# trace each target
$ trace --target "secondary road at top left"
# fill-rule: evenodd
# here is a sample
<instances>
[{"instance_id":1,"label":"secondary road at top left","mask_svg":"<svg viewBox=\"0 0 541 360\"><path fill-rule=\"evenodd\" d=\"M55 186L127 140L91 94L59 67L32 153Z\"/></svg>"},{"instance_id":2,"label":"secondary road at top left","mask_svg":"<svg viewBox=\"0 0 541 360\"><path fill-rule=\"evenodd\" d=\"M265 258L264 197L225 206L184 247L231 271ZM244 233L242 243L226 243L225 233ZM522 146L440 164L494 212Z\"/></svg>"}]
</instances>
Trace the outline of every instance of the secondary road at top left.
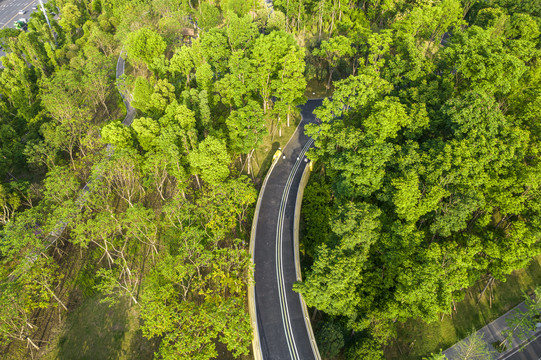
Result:
<instances>
[{"instance_id":1,"label":"secondary road at top left","mask_svg":"<svg viewBox=\"0 0 541 360\"><path fill-rule=\"evenodd\" d=\"M0 28L8 27L13 28L13 22L21 18L29 19L30 13L37 10L32 10L32 6L35 5L37 6L38 0L0 0ZM21 14L17 13L21 10L25 10L25 14Z\"/></svg>"},{"instance_id":2,"label":"secondary road at top left","mask_svg":"<svg viewBox=\"0 0 541 360\"><path fill-rule=\"evenodd\" d=\"M20 18L24 18L27 22L31 13L38 10L32 10L33 5L38 6L38 0L0 0L0 29L6 28L14 28L14 22ZM6 54L0 49L0 57ZM21 10L25 10L24 14L17 13Z\"/></svg>"}]
</instances>

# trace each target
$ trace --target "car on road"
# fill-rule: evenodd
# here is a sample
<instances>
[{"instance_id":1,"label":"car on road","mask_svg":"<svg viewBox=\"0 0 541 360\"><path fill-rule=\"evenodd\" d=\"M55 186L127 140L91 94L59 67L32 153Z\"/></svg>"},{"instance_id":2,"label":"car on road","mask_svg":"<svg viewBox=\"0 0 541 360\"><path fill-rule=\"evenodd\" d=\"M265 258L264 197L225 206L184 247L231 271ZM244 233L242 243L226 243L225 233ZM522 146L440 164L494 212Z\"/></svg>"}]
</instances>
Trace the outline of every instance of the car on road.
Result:
<instances>
[{"instance_id":1,"label":"car on road","mask_svg":"<svg viewBox=\"0 0 541 360\"><path fill-rule=\"evenodd\" d=\"M37 6L35 4L33 7L32 5L32 10L37 10Z\"/></svg>"},{"instance_id":2,"label":"car on road","mask_svg":"<svg viewBox=\"0 0 541 360\"><path fill-rule=\"evenodd\" d=\"M25 18L20 18L20 19L14 22L14 25L15 29L19 30L23 30L26 31L27 29L27 23Z\"/></svg>"},{"instance_id":3,"label":"car on road","mask_svg":"<svg viewBox=\"0 0 541 360\"><path fill-rule=\"evenodd\" d=\"M26 13L26 10L20 10L19 9L18 14L22 15Z\"/></svg>"}]
</instances>

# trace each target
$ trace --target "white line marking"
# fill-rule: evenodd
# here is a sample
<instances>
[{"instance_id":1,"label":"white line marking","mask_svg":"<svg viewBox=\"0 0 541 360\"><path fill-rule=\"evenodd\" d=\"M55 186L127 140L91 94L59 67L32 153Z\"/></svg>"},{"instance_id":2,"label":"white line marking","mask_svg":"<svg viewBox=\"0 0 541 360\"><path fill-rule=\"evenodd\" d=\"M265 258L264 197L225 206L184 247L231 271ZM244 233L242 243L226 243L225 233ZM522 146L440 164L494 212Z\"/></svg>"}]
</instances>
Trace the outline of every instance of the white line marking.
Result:
<instances>
[{"instance_id":1,"label":"white line marking","mask_svg":"<svg viewBox=\"0 0 541 360\"><path fill-rule=\"evenodd\" d=\"M511 352L504 357L503 358L499 358L499 360L504 360L515 354L519 351L521 350L531 343L536 340L541 336L541 332L539 332L536 336L536 337L527 342L523 347L521 342L521 346ZM541 360L541 357L540 359L537 360Z\"/></svg>"},{"instance_id":2,"label":"white line marking","mask_svg":"<svg viewBox=\"0 0 541 360\"><path fill-rule=\"evenodd\" d=\"M277 226L276 245L276 264L277 278L281 311L282 321L290 355L293 359L298 360L299 356L290 322L289 310L287 302L287 295L285 289L285 283L282 259L283 247L282 238L286 204L291 186L293 180L297 172L303 157L308 149L313 144L313 139L310 139L304 146L288 177L280 206Z\"/></svg>"}]
</instances>

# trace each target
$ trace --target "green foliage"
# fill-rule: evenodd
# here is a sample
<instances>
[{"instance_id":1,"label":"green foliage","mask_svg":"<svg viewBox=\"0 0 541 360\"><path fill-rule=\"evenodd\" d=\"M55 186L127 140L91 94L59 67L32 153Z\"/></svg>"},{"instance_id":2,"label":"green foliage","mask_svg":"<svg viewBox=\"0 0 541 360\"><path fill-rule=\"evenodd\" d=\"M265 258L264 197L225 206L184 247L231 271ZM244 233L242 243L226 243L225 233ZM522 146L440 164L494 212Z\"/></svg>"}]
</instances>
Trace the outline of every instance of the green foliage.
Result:
<instances>
[{"instance_id":1,"label":"green foliage","mask_svg":"<svg viewBox=\"0 0 541 360\"><path fill-rule=\"evenodd\" d=\"M440 350L440 353L434 354L432 354L428 357L424 357L423 360L446 360L447 358Z\"/></svg>"},{"instance_id":2,"label":"green foliage","mask_svg":"<svg viewBox=\"0 0 541 360\"><path fill-rule=\"evenodd\" d=\"M103 127L101 132L102 138L105 143L111 144L116 147L123 148L131 148L133 145L133 136L131 130L123 125L121 122L111 122Z\"/></svg>"},{"instance_id":3,"label":"green foliage","mask_svg":"<svg viewBox=\"0 0 541 360\"><path fill-rule=\"evenodd\" d=\"M194 68L194 63L192 51L192 48L184 45L180 49L176 50L170 61L169 71L173 76L175 78L182 74L185 79L187 85L190 80L190 75Z\"/></svg>"},{"instance_id":4,"label":"green foliage","mask_svg":"<svg viewBox=\"0 0 541 360\"><path fill-rule=\"evenodd\" d=\"M444 51L444 58L450 68L452 63L457 72L456 85L463 88L470 88L476 91L498 92L505 95L519 83L520 79L527 70L525 62L529 61L533 54L526 48L523 53L513 51L501 37L492 37L492 30L485 30L473 25L465 31L457 33L451 41L451 45Z\"/></svg>"},{"instance_id":5,"label":"green foliage","mask_svg":"<svg viewBox=\"0 0 541 360\"><path fill-rule=\"evenodd\" d=\"M344 342L343 330L341 326L337 323L332 321L326 321L321 325L316 333L316 340L318 345L318 349L321 355L326 358L332 358L338 355L340 351L343 347L345 343Z\"/></svg>"},{"instance_id":6,"label":"green foliage","mask_svg":"<svg viewBox=\"0 0 541 360\"><path fill-rule=\"evenodd\" d=\"M332 212L332 193L325 179L316 174L313 174L304 192L302 207L302 216L305 224L312 224L304 228L302 246L305 254L313 258L316 250L318 246L326 242L330 234L330 219Z\"/></svg>"},{"instance_id":7,"label":"green foliage","mask_svg":"<svg viewBox=\"0 0 541 360\"><path fill-rule=\"evenodd\" d=\"M540 129L532 123L537 102L539 72L538 65L539 16L533 9L517 11L518 7L504 1L487 3L448 0L416 5L396 2L363 7L364 16L373 28L369 31L360 19L355 32L330 34L312 52L311 61L319 68L328 66L329 84L335 67L339 75L356 74L336 82L333 94L315 113L322 123L307 126L307 133L315 139L315 147L308 156L322 164L330 184L322 183L312 190L324 199L317 203L309 187L306 192L306 236L303 242L312 261L303 282L294 286L308 304L333 316L345 317L351 330L361 331L377 344L372 355L369 345L350 346L350 358L378 358L381 344L393 336L396 322L414 318L430 323L449 312L452 303L462 299L464 289L486 274L502 280L512 271L526 266L531 258L541 252L537 206L540 186L537 144ZM326 20L325 2L320 2L319 23L332 23L333 7L328 5L330 19ZM354 18L353 12L344 12L344 24ZM323 207L317 217L316 205ZM322 209L332 209L330 216ZM278 2L285 9L286 2Z\"/></svg>"},{"instance_id":8,"label":"green foliage","mask_svg":"<svg viewBox=\"0 0 541 360\"><path fill-rule=\"evenodd\" d=\"M149 112L151 108L150 105L150 99L152 95L154 90L152 86L149 81L142 77L137 77L134 82L133 99L132 106L144 112Z\"/></svg>"},{"instance_id":9,"label":"green foliage","mask_svg":"<svg viewBox=\"0 0 541 360\"><path fill-rule=\"evenodd\" d=\"M381 360L385 359L381 346L378 342L372 339L365 338L361 338L355 342L353 346L349 347L346 353L346 359L350 360L361 359L366 359Z\"/></svg>"},{"instance_id":10,"label":"green foliage","mask_svg":"<svg viewBox=\"0 0 541 360\"><path fill-rule=\"evenodd\" d=\"M534 296L531 297L524 293L525 303L525 311L518 310L511 316L505 319L508 329L501 333L504 337L507 348L513 347L519 344L511 343L514 337L522 341L529 340L532 338L533 334L537 328L537 324L540 322L541 304L541 287L537 286L534 291Z\"/></svg>"},{"instance_id":11,"label":"green foliage","mask_svg":"<svg viewBox=\"0 0 541 360\"><path fill-rule=\"evenodd\" d=\"M351 39L344 36L337 36L332 38L328 41L323 41L319 49L314 49L313 54L322 58L326 60L328 64L329 70L328 69L329 77L327 87L331 87L330 86L332 79L332 75L340 60L353 55L352 43Z\"/></svg>"},{"instance_id":12,"label":"green foliage","mask_svg":"<svg viewBox=\"0 0 541 360\"><path fill-rule=\"evenodd\" d=\"M251 47L252 43L257 36L257 26L254 24L250 15L246 15L240 18L234 13L230 13L227 20L227 28L226 32L228 39L230 45L232 50L238 50L236 49L244 50Z\"/></svg>"},{"instance_id":13,"label":"green foliage","mask_svg":"<svg viewBox=\"0 0 541 360\"><path fill-rule=\"evenodd\" d=\"M221 22L221 15L219 9L215 5L205 2L203 2L200 7L199 15L198 13L197 18L200 27L205 30L209 30L218 26Z\"/></svg>"},{"instance_id":14,"label":"green foliage","mask_svg":"<svg viewBox=\"0 0 541 360\"><path fill-rule=\"evenodd\" d=\"M137 62L142 62L150 67L154 60L164 53L167 45L161 36L155 31L149 28L144 27L128 35L126 46L126 50L130 58Z\"/></svg>"},{"instance_id":15,"label":"green foliage","mask_svg":"<svg viewBox=\"0 0 541 360\"><path fill-rule=\"evenodd\" d=\"M137 118L132 122L132 127L136 134L137 139L143 150L148 151L152 149L154 145L155 140L158 136L160 132L160 128L158 123L154 120L149 118Z\"/></svg>"},{"instance_id":16,"label":"green foliage","mask_svg":"<svg viewBox=\"0 0 541 360\"><path fill-rule=\"evenodd\" d=\"M220 4L221 7L223 12L226 13L229 11L233 11L236 15L241 17L247 14L251 7L253 3L249 0L222 0Z\"/></svg>"},{"instance_id":17,"label":"green foliage","mask_svg":"<svg viewBox=\"0 0 541 360\"><path fill-rule=\"evenodd\" d=\"M458 344L456 349L458 357L465 360L469 360L486 359L493 358L494 352L485 341L482 334L476 332L472 332L466 339Z\"/></svg>"},{"instance_id":18,"label":"green foliage","mask_svg":"<svg viewBox=\"0 0 541 360\"><path fill-rule=\"evenodd\" d=\"M246 106L232 112L226 121L229 131L230 145L234 152L247 153L252 149L257 147L261 144L263 137L267 132L263 117L263 112L259 105L254 101L250 101Z\"/></svg>"},{"instance_id":19,"label":"green foliage","mask_svg":"<svg viewBox=\"0 0 541 360\"><path fill-rule=\"evenodd\" d=\"M487 273L500 280L541 251L539 152L541 95L539 58L540 10L536 1L469 1L447 0L417 3L404 1L369 2L276 0L272 14L253 1L194 2L117 0L84 2L52 1L45 6L60 13L59 21L50 17L52 32L39 12L32 15L27 32L1 30L0 41L6 51L0 76L0 189L3 279L17 271L16 281L2 281L1 341L20 341L33 348L33 317L38 308L48 311L63 301L54 297L64 283L59 281L58 264L77 263L73 254L84 254L89 265L85 274L109 303L124 297L141 308L145 335L161 341L159 355L165 358L215 358L215 342L222 342L235 357L248 352L250 325L244 309L246 286L251 280L250 262L242 240L247 239L249 208L257 198L253 186L237 175L267 132L279 131L304 102L305 76L326 77L329 90L334 78L334 93L316 113L322 124L307 127L317 146L309 155L323 164L325 177L305 189L306 240L301 247L312 263L304 282L295 285L309 304L337 317L363 338L344 353L351 358L381 358L381 344L394 334L395 323L412 317L431 322L449 311L451 302L460 300L462 290ZM127 85L123 92L138 111L131 129L114 120L122 117L114 105L121 101L113 84L114 65L123 45L128 54ZM342 346L338 331L328 330L323 345L333 354ZM197 37L178 36L184 27L196 27ZM62 234L64 243L53 252L54 239Z\"/></svg>"},{"instance_id":20,"label":"green foliage","mask_svg":"<svg viewBox=\"0 0 541 360\"><path fill-rule=\"evenodd\" d=\"M251 276L249 254L242 249L238 240L233 240L231 246L224 248L216 245L235 227L237 219L242 219L246 207L255 201L256 195L244 178L226 183L215 188L210 188L199 200L201 206L196 206L178 198L172 200L165 206L165 214L169 228L166 234L169 240L169 250L158 262L146 281L142 302L143 334L147 337L163 336L159 352L160 356L167 359L180 358L208 359L216 356L215 340L221 341L236 357L248 353L248 346L252 336L247 314L244 309L244 300L246 285Z\"/></svg>"},{"instance_id":21,"label":"green foliage","mask_svg":"<svg viewBox=\"0 0 541 360\"><path fill-rule=\"evenodd\" d=\"M189 154L189 162L194 169L195 173L201 175L202 179L212 185L216 185L226 179L229 174L229 170L228 166L230 159L226 147L225 142L212 136L209 136L199 144L198 148Z\"/></svg>"}]
</instances>

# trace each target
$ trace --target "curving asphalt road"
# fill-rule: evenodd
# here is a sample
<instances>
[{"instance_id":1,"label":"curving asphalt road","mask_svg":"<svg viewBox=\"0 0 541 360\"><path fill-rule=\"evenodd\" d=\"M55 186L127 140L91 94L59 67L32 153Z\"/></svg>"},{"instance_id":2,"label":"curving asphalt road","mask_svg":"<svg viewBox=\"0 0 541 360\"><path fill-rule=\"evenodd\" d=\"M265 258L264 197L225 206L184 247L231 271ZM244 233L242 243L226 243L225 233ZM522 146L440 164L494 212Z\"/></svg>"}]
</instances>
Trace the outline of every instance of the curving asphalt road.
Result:
<instances>
[{"instance_id":1,"label":"curving asphalt road","mask_svg":"<svg viewBox=\"0 0 541 360\"><path fill-rule=\"evenodd\" d=\"M497 358L500 360L541 360L541 331L537 331L531 339L521 344L517 344L513 349Z\"/></svg>"},{"instance_id":2,"label":"curving asphalt road","mask_svg":"<svg viewBox=\"0 0 541 360\"><path fill-rule=\"evenodd\" d=\"M308 165L303 154L314 143L304 132L304 124L315 123L316 119L312 112L316 107L321 105L321 100L310 100L302 109L303 118L297 130L283 151L284 158L278 160L268 177L261 199L261 205L255 231L254 257L255 267L255 309L259 341L263 359L268 360L316 360L318 351L312 348L301 306L300 296L291 289L296 279L293 233L293 222L297 190L304 168Z\"/></svg>"},{"instance_id":3,"label":"curving asphalt road","mask_svg":"<svg viewBox=\"0 0 541 360\"><path fill-rule=\"evenodd\" d=\"M124 79L122 77L124 74L125 66L124 51L122 50L117 61L116 72L117 88L122 98L126 108L126 115L122 123L126 126L130 126L133 121L136 114L136 110L131 106L131 98L130 94L126 92Z\"/></svg>"}]
</instances>

